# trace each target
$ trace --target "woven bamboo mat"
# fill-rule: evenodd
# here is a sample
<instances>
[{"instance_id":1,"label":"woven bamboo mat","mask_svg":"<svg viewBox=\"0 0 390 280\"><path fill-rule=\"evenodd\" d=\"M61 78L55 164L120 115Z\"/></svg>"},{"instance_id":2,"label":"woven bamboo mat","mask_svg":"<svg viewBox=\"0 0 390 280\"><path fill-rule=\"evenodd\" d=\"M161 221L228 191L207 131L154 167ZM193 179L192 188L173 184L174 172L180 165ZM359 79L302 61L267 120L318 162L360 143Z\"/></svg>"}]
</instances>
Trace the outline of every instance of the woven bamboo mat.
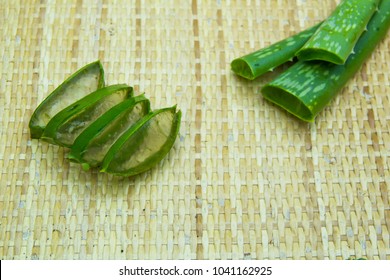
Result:
<instances>
[{"instance_id":1,"label":"woven bamboo mat","mask_svg":"<svg viewBox=\"0 0 390 280\"><path fill-rule=\"evenodd\" d=\"M230 60L291 35L325 18L337 6L337 0L178 1L75 1L3 1L0 5L0 97L2 106L0 133L0 259L346 259L351 258L390 259L390 186L390 53L390 36L383 41L361 70L330 105L319 116L314 124L303 123L266 101L257 93L260 86L271 79L275 72L251 83L236 77L230 70ZM46 95L78 68L99 58L105 69L107 84L128 83L139 93L145 92L154 108L178 104L183 114L180 135L172 151L156 168L133 178L119 178L92 171L86 172L65 159L67 150L29 138L28 121L33 111Z\"/></svg>"}]
</instances>

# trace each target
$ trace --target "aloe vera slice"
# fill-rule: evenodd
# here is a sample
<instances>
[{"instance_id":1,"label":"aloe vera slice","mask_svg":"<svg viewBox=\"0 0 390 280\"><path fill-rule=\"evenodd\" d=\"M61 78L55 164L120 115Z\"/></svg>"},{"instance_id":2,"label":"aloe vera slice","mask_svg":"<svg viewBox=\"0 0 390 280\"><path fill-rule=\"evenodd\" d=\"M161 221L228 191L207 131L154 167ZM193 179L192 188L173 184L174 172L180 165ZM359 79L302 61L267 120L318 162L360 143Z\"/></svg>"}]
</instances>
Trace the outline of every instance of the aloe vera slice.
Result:
<instances>
[{"instance_id":1,"label":"aloe vera slice","mask_svg":"<svg viewBox=\"0 0 390 280\"><path fill-rule=\"evenodd\" d=\"M142 94L128 99L120 103L109 110L90 125L77 137L72 146L69 156L68 156L70 160L81 163L86 170L92 167L96 167L100 165L108 151L115 141L121 136L123 132L127 130L150 111L150 102Z\"/></svg>"},{"instance_id":2,"label":"aloe vera slice","mask_svg":"<svg viewBox=\"0 0 390 280\"><path fill-rule=\"evenodd\" d=\"M42 136L42 139L51 143L67 147L71 146L77 137L84 129L101 115L114 106L133 95L133 88L125 84L119 84L105 87L93 92L72 104L58 113L50 120L45 129Z\"/></svg>"},{"instance_id":3,"label":"aloe vera slice","mask_svg":"<svg viewBox=\"0 0 390 280\"><path fill-rule=\"evenodd\" d=\"M318 28L320 23L297 34L273 44L267 47L235 59L231 63L231 68L234 73L246 79L253 80L258 77L269 71L271 71L275 68L289 61L292 61L299 49L301 49Z\"/></svg>"},{"instance_id":4,"label":"aloe vera slice","mask_svg":"<svg viewBox=\"0 0 390 280\"><path fill-rule=\"evenodd\" d=\"M354 47L359 38L365 30L368 23L378 7L380 0L345 0L339 4L335 10L323 23L316 31L303 47L298 51L297 56L299 60L321 60L331 62L337 64L344 64L349 56L353 53Z\"/></svg>"},{"instance_id":5,"label":"aloe vera slice","mask_svg":"<svg viewBox=\"0 0 390 280\"><path fill-rule=\"evenodd\" d=\"M120 137L109 150L103 161L103 166L101 171L123 176L132 176L148 170L162 160L172 147L179 131L181 115L181 111L176 112L176 106L173 107L157 110L148 114L133 126Z\"/></svg>"},{"instance_id":6,"label":"aloe vera slice","mask_svg":"<svg viewBox=\"0 0 390 280\"><path fill-rule=\"evenodd\" d=\"M359 69L364 62L371 54L379 42L385 37L390 26L390 0L383 0L367 27L367 31L360 38L355 47L355 53L350 56L344 65L337 65L328 62L302 61L298 62L274 80L263 87L262 94L265 98L285 109L302 120L312 122L316 116L330 101Z\"/></svg>"},{"instance_id":7,"label":"aloe vera slice","mask_svg":"<svg viewBox=\"0 0 390 280\"><path fill-rule=\"evenodd\" d=\"M103 68L100 62L96 61L83 67L69 77L48 96L44 100L36 109L32 115L29 123L31 138L39 138L41 137L46 126L54 115L55 115L63 109L92 92L104 86L104 73Z\"/></svg>"}]
</instances>

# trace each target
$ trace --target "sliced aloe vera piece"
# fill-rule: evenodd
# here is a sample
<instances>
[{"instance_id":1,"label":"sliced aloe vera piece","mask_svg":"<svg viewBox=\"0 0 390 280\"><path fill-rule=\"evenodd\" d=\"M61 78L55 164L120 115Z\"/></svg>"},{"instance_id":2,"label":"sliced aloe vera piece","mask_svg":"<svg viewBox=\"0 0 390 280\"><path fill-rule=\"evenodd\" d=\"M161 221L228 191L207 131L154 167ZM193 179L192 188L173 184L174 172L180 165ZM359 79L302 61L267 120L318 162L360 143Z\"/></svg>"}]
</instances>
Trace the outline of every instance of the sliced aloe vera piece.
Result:
<instances>
[{"instance_id":1,"label":"sliced aloe vera piece","mask_svg":"<svg viewBox=\"0 0 390 280\"><path fill-rule=\"evenodd\" d=\"M84 169L88 169L91 167L96 167L100 165L108 151L115 141L126 131L133 125L147 114L150 112L150 102L143 95L139 95L126 100L110 109L95 121L78 136L72 145L70 153L68 157L72 161L81 163Z\"/></svg>"},{"instance_id":2,"label":"sliced aloe vera piece","mask_svg":"<svg viewBox=\"0 0 390 280\"><path fill-rule=\"evenodd\" d=\"M70 147L79 134L90 124L109 109L121 102L127 98L132 96L133 92L133 88L125 84L119 84L105 87L93 92L64 109L54 116L47 125L42 136L43 139L51 143L63 146Z\"/></svg>"},{"instance_id":3,"label":"sliced aloe vera piece","mask_svg":"<svg viewBox=\"0 0 390 280\"><path fill-rule=\"evenodd\" d=\"M235 59L231 63L231 68L233 72L240 76L250 80L253 80L258 77L289 61L293 61L296 53L309 39L321 24L318 24L290 37L273 44L267 47Z\"/></svg>"},{"instance_id":4,"label":"sliced aloe vera piece","mask_svg":"<svg viewBox=\"0 0 390 280\"><path fill-rule=\"evenodd\" d=\"M104 72L100 62L96 61L83 67L69 77L48 96L44 100L35 110L29 122L30 132L32 138L39 138L41 137L46 126L54 115L55 115L63 109L80 99L89 94L104 86Z\"/></svg>"},{"instance_id":5,"label":"sliced aloe vera piece","mask_svg":"<svg viewBox=\"0 0 390 280\"><path fill-rule=\"evenodd\" d=\"M337 64L344 64L350 55L353 54L354 47L356 43L365 30L368 23L376 11L377 11L380 0L343 0L337 7L335 10L316 31L314 34L298 52L297 55L300 60L322 60Z\"/></svg>"},{"instance_id":6,"label":"sliced aloe vera piece","mask_svg":"<svg viewBox=\"0 0 390 280\"><path fill-rule=\"evenodd\" d=\"M143 118L122 135L114 144L110 149L104 159L103 166L101 171L123 176L132 176L145 171L151 168L163 159L172 147L179 131L181 115L181 111L176 112L176 106L162 109L150 113Z\"/></svg>"},{"instance_id":7,"label":"sliced aloe vera piece","mask_svg":"<svg viewBox=\"0 0 390 280\"><path fill-rule=\"evenodd\" d=\"M350 56L344 65L338 65L323 61L300 61L298 62L274 80L264 86L261 92L265 98L291 113L304 121L313 122L318 113L331 101L346 84L359 70L366 60L372 53L376 46L387 34L390 27L390 0L383 0L378 9L367 26L367 30L359 39L355 47L355 53Z\"/></svg>"}]
</instances>

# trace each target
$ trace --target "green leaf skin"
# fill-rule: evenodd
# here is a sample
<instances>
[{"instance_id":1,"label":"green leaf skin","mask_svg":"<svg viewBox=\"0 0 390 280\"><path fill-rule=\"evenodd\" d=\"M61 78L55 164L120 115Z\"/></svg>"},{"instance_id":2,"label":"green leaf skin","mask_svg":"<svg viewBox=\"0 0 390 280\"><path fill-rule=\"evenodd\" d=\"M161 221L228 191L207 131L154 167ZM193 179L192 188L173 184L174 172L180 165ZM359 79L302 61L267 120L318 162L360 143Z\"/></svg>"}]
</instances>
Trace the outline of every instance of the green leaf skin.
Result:
<instances>
[{"instance_id":1,"label":"green leaf skin","mask_svg":"<svg viewBox=\"0 0 390 280\"><path fill-rule=\"evenodd\" d=\"M267 72L271 71L275 68L289 61L292 61L299 48L300 50L313 34L320 24L316 25L290 37L273 44L268 47L259 50L249 54L233 60L231 63L231 68L234 73L249 80L253 80Z\"/></svg>"},{"instance_id":2,"label":"green leaf skin","mask_svg":"<svg viewBox=\"0 0 390 280\"><path fill-rule=\"evenodd\" d=\"M314 34L297 53L298 59L307 61L312 60L322 60L337 64L344 64L349 56L353 53L355 44L365 30L368 23L378 7L380 0L345 0L339 4L335 10L321 25Z\"/></svg>"},{"instance_id":3,"label":"green leaf skin","mask_svg":"<svg viewBox=\"0 0 390 280\"><path fill-rule=\"evenodd\" d=\"M91 167L97 167L103 161L104 156L115 141L119 138L121 134L132 126L135 122L150 112L150 101L143 95L139 95L126 100L110 109L85 129L76 139L72 146L68 157L71 161L81 163L83 164L83 168L87 170Z\"/></svg>"},{"instance_id":4,"label":"green leaf skin","mask_svg":"<svg viewBox=\"0 0 390 280\"><path fill-rule=\"evenodd\" d=\"M101 108L105 110L108 105L116 105L115 102L120 99L125 99L133 95L133 88L125 84L118 84L101 88L94 92L93 92L70 105L56 114L48 123L43 133L41 138L49 143L56 144L61 146L70 147L72 143L64 143L59 140L58 132L65 126L77 118L81 115L83 116L83 124L74 124L78 126L81 125L85 128L91 120L91 114L94 115L96 110L96 105L101 106ZM107 99L117 94L119 97L113 100L108 103ZM71 132L60 132L65 135ZM74 127L78 129L80 127Z\"/></svg>"},{"instance_id":5,"label":"green leaf skin","mask_svg":"<svg viewBox=\"0 0 390 280\"><path fill-rule=\"evenodd\" d=\"M300 61L262 88L262 95L267 99L283 108L304 121L313 122L316 116L332 99L343 88L350 78L354 76L361 67L364 62L371 54L377 45L387 34L390 24L390 0L383 0L378 9L367 26L367 30L358 41L355 47L355 53L350 56L344 65L337 65L328 62L308 61Z\"/></svg>"},{"instance_id":6,"label":"green leaf skin","mask_svg":"<svg viewBox=\"0 0 390 280\"><path fill-rule=\"evenodd\" d=\"M150 113L143 118L121 136L110 149L104 159L101 171L121 176L133 176L145 171L153 167L165 157L172 147L179 132L181 116L181 111L176 111L176 106L169 108L160 109ZM168 118L170 126L169 132L164 130L168 127L163 128L159 126L160 121L164 122L164 118ZM149 147L148 143L153 145ZM148 157L144 156L150 154ZM170 133L167 135L164 133Z\"/></svg>"},{"instance_id":7,"label":"green leaf skin","mask_svg":"<svg viewBox=\"0 0 390 280\"><path fill-rule=\"evenodd\" d=\"M104 72L100 61L95 61L81 68L69 77L48 96L44 100L36 109L32 115L29 124L31 138L36 139L41 137L46 126L52 117L64 108L92 92L104 86Z\"/></svg>"}]
</instances>

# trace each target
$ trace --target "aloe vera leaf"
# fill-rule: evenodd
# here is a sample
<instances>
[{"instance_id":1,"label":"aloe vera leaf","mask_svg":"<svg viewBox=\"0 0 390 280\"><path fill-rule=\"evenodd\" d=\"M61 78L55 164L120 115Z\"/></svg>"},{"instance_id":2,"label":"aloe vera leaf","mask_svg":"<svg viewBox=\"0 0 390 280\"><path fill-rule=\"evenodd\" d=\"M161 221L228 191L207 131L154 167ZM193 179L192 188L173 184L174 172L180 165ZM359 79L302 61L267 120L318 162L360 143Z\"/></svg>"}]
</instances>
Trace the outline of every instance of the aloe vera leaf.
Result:
<instances>
[{"instance_id":1,"label":"aloe vera leaf","mask_svg":"<svg viewBox=\"0 0 390 280\"><path fill-rule=\"evenodd\" d=\"M236 59L231 62L231 68L234 73L246 79L253 80L265 73L289 61L292 61L299 48L300 50L313 34L320 24L317 24L297 34L266 47Z\"/></svg>"},{"instance_id":2,"label":"aloe vera leaf","mask_svg":"<svg viewBox=\"0 0 390 280\"><path fill-rule=\"evenodd\" d=\"M345 0L340 3L334 11L321 25L314 34L297 53L298 60L321 60L331 62L337 64L344 64L349 56L353 53L355 44L366 29L368 23L378 7L380 0Z\"/></svg>"},{"instance_id":3,"label":"aloe vera leaf","mask_svg":"<svg viewBox=\"0 0 390 280\"><path fill-rule=\"evenodd\" d=\"M162 109L151 112L139 121L127 131L115 142L106 155L103 162L101 172L107 172L115 175L128 176L132 176L145 171L151 168L163 159L172 147L178 134L180 126L181 114L180 110L176 112L176 106Z\"/></svg>"},{"instance_id":4,"label":"aloe vera leaf","mask_svg":"<svg viewBox=\"0 0 390 280\"><path fill-rule=\"evenodd\" d=\"M148 99L143 95L138 95L130 98L113 107L105 113L90 125L77 137L72 146L68 158L72 161L82 163L85 170L87 169L98 166L102 161L105 155L114 142L119 138L122 133L128 129L135 123L150 111L150 104Z\"/></svg>"},{"instance_id":5,"label":"aloe vera leaf","mask_svg":"<svg viewBox=\"0 0 390 280\"><path fill-rule=\"evenodd\" d=\"M107 110L111 106L115 105L122 100L132 96L133 94L133 88L125 84L118 84L101 88L91 93L79 100L73 103L56 114L48 123L41 137L41 139L53 144L69 147L73 143L65 143L59 139L58 131L63 128L63 125L67 126L68 131L66 132L61 131L62 137L67 135L72 138L79 134L81 127L86 127L91 120L87 119L90 117L95 119L97 113L101 113ZM76 123L72 122L80 116L83 116L85 121L80 122L76 121ZM73 124L77 124L74 127L76 131L72 132L73 128ZM70 127L67 124L73 123ZM114 100L110 98L114 96Z\"/></svg>"},{"instance_id":6,"label":"aloe vera leaf","mask_svg":"<svg viewBox=\"0 0 390 280\"><path fill-rule=\"evenodd\" d=\"M316 116L332 99L343 88L350 78L354 76L361 67L364 62L371 54L379 42L385 37L390 26L390 0L383 0L378 9L367 26L367 30L358 41L355 47L355 53L350 56L344 65L337 65L329 62L307 61L300 61L287 70L274 80L269 83L262 88L262 95L267 99L283 108L304 121L313 122Z\"/></svg>"},{"instance_id":7,"label":"aloe vera leaf","mask_svg":"<svg viewBox=\"0 0 390 280\"><path fill-rule=\"evenodd\" d=\"M82 67L70 76L49 95L42 102L36 109L32 115L29 123L31 138L39 138L41 137L46 126L54 115L72 103L94 91L104 86L104 71L100 61L96 61Z\"/></svg>"}]
</instances>

